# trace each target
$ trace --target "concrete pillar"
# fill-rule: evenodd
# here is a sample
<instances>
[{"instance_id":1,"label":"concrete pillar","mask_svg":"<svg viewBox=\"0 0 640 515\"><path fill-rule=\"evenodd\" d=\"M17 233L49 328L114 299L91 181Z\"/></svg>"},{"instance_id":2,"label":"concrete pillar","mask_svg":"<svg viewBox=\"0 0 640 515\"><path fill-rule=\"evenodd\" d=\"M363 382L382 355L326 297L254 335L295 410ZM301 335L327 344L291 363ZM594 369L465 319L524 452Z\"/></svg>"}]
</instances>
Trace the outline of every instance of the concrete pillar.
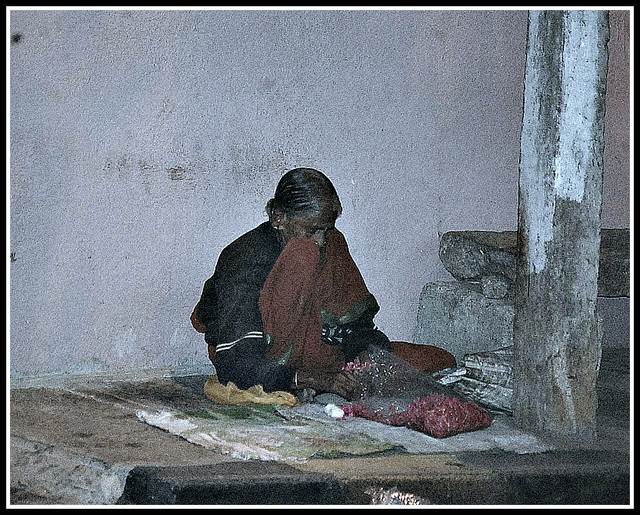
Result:
<instances>
[{"instance_id":1,"label":"concrete pillar","mask_svg":"<svg viewBox=\"0 0 640 515\"><path fill-rule=\"evenodd\" d=\"M607 11L530 11L525 77L524 111L521 147L519 206L519 253L516 282L516 306L514 328L514 417L521 428L569 435L591 431L594 427L597 402L595 389L601 354L601 337L596 314L604 140L604 118L609 28Z\"/></svg>"}]
</instances>

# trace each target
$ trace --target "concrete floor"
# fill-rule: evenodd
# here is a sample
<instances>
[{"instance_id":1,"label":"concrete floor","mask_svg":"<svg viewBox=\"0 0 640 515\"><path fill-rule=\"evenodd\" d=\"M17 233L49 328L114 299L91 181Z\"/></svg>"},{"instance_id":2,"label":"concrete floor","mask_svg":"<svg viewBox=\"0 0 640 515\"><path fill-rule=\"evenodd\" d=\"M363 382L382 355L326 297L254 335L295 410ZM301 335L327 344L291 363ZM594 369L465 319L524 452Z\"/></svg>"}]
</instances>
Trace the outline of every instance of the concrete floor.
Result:
<instances>
[{"instance_id":1,"label":"concrete floor","mask_svg":"<svg viewBox=\"0 0 640 515\"><path fill-rule=\"evenodd\" d=\"M300 463L241 460L193 444L137 420L136 411L167 408L184 409L212 406L201 390L206 376L164 377L135 381L88 380L55 388L35 387L10 390L10 485L8 502L12 505L156 504L245 505L249 504L298 505L440 504L445 505L588 505L627 506L631 504L630 394L629 349L605 349L598 388L599 404L596 435L562 439L536 436L550 446L546 452L513 452L495 448L482 450L463 443L447 452L435 451L424 454L395 454L329 459L313 459ZM501 417L501 429L515 438L520 434L509 417Z\"/></svg>"}]
</instances>

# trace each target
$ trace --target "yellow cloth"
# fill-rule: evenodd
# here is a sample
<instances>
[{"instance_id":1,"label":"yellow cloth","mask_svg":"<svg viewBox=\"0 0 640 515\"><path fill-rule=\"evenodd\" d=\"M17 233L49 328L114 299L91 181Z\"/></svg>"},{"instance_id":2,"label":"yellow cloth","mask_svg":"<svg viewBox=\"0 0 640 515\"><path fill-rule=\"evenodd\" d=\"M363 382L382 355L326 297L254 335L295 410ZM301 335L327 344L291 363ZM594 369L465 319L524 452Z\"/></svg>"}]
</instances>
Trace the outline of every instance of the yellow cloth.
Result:
<instances>
[{"instance_id":1,"label":"yellow cloth","mask_svg":"<svg viewBox=\"0 0 640 515\"><path fill-rule=\"evenodd\" d=\"M277 391L268 393L264 391L262 385L255 385L246 390L239 389L233 382L229 382L226 386L221 384L217 378L217 374L207 380L204 387L204 392L207 397L215 402L223 404L239 405L258 404L269 404L287 407L291 407L301 404L296 396L288 392L282 391Z\"/></svg>"}]
</instances>

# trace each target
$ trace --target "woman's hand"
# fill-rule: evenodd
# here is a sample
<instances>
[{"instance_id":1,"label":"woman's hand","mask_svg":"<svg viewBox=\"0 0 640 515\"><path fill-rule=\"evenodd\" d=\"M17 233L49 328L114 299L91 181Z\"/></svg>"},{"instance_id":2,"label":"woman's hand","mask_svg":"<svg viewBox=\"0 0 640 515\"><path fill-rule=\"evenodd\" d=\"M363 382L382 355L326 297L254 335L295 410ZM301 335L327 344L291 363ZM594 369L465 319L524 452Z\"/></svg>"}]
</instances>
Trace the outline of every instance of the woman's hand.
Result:
<instances>
[{"instance_id":1,"label":"woman's hand","mask_svg":"<svg viewBox=\"0 0 640 515\"><path fill-rule=\"evenodd\" d=\"M319 391L334 393L348 400L352 398L358 385L358 381L353 373L348 371L342 371L337 373L319 372L315 372L299 370L297 373L297 383L296 388L300 389L305 388L312 388Z\"/></svg>"}]
</instances>

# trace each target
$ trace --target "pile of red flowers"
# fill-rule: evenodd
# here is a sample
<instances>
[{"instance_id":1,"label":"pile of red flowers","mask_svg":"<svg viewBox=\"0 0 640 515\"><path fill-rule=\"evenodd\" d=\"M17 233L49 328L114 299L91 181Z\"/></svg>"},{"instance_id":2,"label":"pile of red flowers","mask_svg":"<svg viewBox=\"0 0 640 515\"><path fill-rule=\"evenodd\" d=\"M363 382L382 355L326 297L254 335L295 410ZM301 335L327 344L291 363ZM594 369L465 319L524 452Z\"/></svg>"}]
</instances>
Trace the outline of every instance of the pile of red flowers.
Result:
<instances>
[{"instance_id":1,"label":"pile of red flowers","mask_svg":"<svg viewBox=\"0 0 640 515\"><path fill-rule=\"evenodd\" d=\"M359 417L395 426L405 426L410 429L422 432L437 438L441 438L489 427L494 419L489 413L472 402L463 401L456 397L439 394L434 394L429 396L415 399L404 412L393 412L386 416L381 413L372 411L359 404L342 407L346 417Z\"/></svg>"}]
</instances>

